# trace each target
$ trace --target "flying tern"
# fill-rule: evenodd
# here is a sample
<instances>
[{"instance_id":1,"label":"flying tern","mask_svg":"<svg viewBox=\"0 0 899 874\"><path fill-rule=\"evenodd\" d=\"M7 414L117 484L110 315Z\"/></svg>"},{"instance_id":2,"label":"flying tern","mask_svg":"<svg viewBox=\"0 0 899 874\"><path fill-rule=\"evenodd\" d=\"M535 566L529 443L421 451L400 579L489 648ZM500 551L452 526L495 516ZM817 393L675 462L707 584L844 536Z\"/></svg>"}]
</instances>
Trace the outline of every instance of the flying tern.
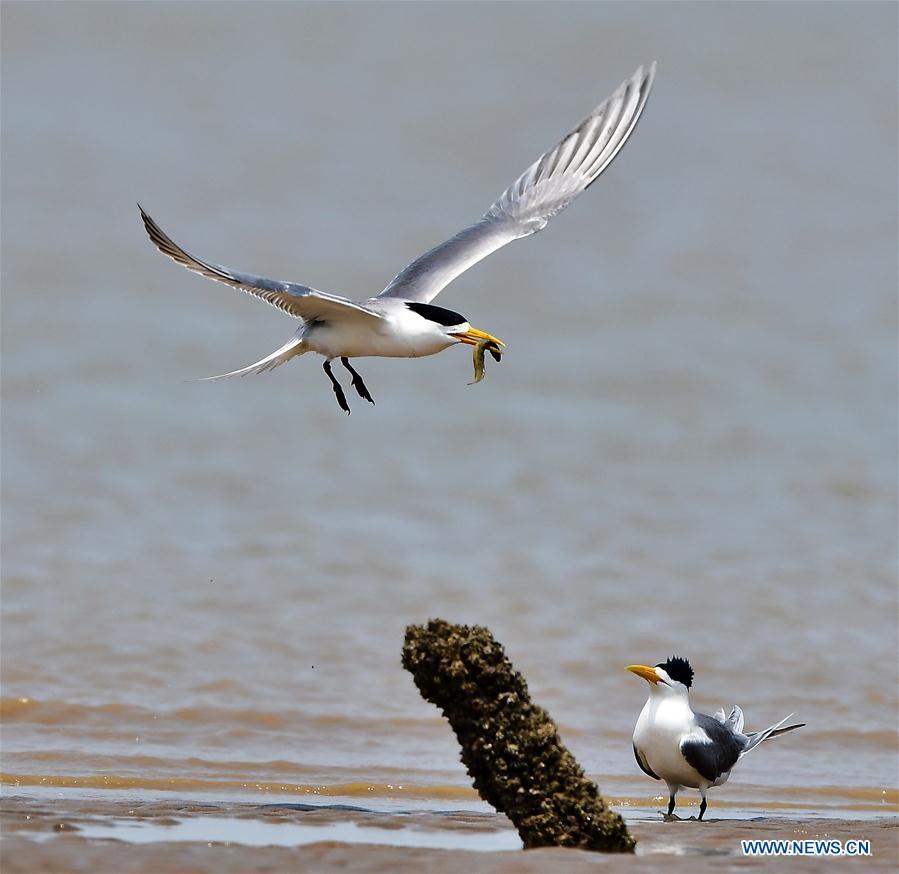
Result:
<instances>
[{"instance_id":1,"label":"flying tern","mask_svg":"<svg viewBox=\"0 0 899 874\"><path fill-rule=\"evenodd\" d=\"M193 256L179 246L139 207L149 237L160 251L191 271L254 295L302 322L293 337L278 349L250 366L206 379L216 379L265 372L309 351L325 357L323 365L341 409L350 414L344 391L332 371L331 362L338 357L351 375L353 387L364 400L375 403L368 389L349 359L368 356L416 358L431 355L457 344L484 345L498 360L503 344L498 338L473 327L463 315L430 303L442 289L463 272L504 245L542 230L553 216L562 211L607 168L635 128L646 103L655 76L655 64L640 69L532 165L492 204L480 219L411 262L376 296L357 301L302 285L238 272Z\"/></svg>"},{"instance_id":2,"label":"flying tern","mask_svg":"<svg viewBox=\"0 0 899 874\"><path fill-rule=\"evenodd\" d=\"M668 818L673 816L676 792L685 787L699 790L702 798L698 820L702 820L707 806L706 793L709 788L725 783L734 767L741 758L765 740L802 727L804 723L782 727L792 714L763 731L743 734L744 717L741 709L735 705L727 719L723 709L711 716L692 711L688 698L694 672L687 660L674 656L656 666L632 665L626 668L651 684L649 697L636 723L633 738L634 755L641 770L653 779L665 781L669 791Z\"/></svg>"}]
</instances>

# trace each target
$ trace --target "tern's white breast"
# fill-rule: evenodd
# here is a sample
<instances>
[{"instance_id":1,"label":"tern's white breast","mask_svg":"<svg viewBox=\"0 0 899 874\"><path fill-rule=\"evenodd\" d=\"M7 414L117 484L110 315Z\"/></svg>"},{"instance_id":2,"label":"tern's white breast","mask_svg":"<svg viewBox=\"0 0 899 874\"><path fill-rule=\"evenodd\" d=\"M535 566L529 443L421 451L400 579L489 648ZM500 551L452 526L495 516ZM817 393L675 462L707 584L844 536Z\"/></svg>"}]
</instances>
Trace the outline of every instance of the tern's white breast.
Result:
<instances>
[{"instance_id":1,"label":"tern's white breast","mask_svg":"<svg viewBox=\"0 0 899 874\"><path fill-rule=\"evenodd\" d=\"M459 342L447 334L442 328L402 306L392 306L381 320L363 321L359 320L333 321L313 324L309 326L306 336L306 345L308 349L330 358L343 356L352 357L422 357L435 354Z\"/></svg>"},{"instance_id":2,"label":"tern's white breast","mask_svg":"<svg viewBox=\"0 0 899 874\"><path fill-rule=\"evenodd\" d=\"M634 744L641 752L652 770L661 778L669 783L692 788L698 788L709 783L687 763L680 751L680 743L686 737L695 735L697 730L691 709L684 699L675 697L658 699L650 696L639 717L634 730Z\"/></svg>"}]
</instances>

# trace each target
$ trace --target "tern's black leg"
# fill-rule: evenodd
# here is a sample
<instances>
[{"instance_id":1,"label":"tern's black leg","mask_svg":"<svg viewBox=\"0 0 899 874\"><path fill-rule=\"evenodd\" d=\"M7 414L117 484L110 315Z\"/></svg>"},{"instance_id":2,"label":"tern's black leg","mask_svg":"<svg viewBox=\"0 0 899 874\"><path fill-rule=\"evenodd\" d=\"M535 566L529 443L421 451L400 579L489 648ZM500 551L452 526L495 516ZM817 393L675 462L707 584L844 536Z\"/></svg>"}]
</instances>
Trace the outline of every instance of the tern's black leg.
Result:
<instances>
[{"instance_id":1,"label":"tern's black leg","mask_svg":"<svg viewBox=\"0 0 899 874\"><path fill-rule=\"evenodd\" d=\"M356 390L360 397L373 404L375 403L359 373L351 366L347 357L341 357L341 361L344 366L352 375L352 385Z\"/></svg>"},{"instance_id":2,"label":"tern's black leg","mask_svg":"<svg viewBox=\"0 0 899 874\"><path fill-rule=\"evenodd\" d=\"M351 411L347 403L343 389L333 374L330 365L330 360L326 359L322 367L330 380L340 408L349 415Z\"/></svg>"},{"instance_id":3,"label":"tern's black leg","mask_svg":"<svg viewBox=\"0 0 899 874\"><path fill-rule=\"evenodd\" d=\"M676 802L675 799L675 794L671 793L669 798L669 802L667 814L668 817L672 817Z\"/></svg>"},{"instance_id":4,"label":"tern's black leg","mask_svg":"<svg viewBox=\"0 0 899 874\"><path fill-rule=\"evenodd\" d=\"M700 811L698 819L700 821L702 821L705 812L707 807L707 802L705 796L703 796L700 807Z\"/></svg>"}]
</instances>

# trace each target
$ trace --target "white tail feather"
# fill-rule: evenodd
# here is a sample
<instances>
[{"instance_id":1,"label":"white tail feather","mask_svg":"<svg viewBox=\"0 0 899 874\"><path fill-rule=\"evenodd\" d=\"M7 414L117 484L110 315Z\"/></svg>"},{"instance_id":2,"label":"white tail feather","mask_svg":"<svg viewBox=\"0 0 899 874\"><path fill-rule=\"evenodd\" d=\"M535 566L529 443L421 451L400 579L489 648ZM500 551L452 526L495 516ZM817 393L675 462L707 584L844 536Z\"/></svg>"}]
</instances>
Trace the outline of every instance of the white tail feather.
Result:
<instances>
[{"instance_id":1,"label":"white tail feather","mask_svg":"<svg viewBox=\"0 0 899 874\"><path fill-rule=\"evenodd\" d=\"M726 723L731 729L737 733L742 733L744 726L744 715L742 710L739 706L734 705Z\"/></svg>"},{"instance_id":2,"label":"white tail feather","mask_svg":"<svg viewBox=\"0 0 899 874\"><path fill-rule=\"evenodd\" d=\"M281 347L264 358L246 367L226 373L214 376L196 379L191 381L211 381L251 374L260 374L270 370L286 362L292 358L306 351L303 347L303 337L294 337Z\"/></svg>"}]
</instances>

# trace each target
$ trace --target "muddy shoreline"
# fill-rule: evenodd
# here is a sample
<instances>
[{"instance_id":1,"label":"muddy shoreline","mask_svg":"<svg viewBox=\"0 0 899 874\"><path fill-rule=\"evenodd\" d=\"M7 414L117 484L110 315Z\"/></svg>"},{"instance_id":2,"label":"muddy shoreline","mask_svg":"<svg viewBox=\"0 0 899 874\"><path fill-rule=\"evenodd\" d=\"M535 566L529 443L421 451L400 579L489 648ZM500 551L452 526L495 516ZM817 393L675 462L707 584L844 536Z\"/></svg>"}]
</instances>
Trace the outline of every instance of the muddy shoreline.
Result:
<instances>
[{"instance_id":1,"label":"muddy shoreline","mask_svg":"<svg viewBox=\"0 0 899 874\"><path fill-rule=\"evenodd\" d=\"M894 871L899 846L899 820L895 817L866 820L758 818L665 823L648 819L630 820L628 824L638 843L636 856L607 855L564 849L482 851L492 840L510 835L510 822L498 814L468 812L385 814L358 808L208 803L172 800L139 801L92 799L39 800L15 795L0 801L0 865L4 872L160 872L390 871L489 872L597 871L649 872L663 869L674 872L722 872L743 870L780 871L787 863L795 871L844 870L846 858L747 858L739 847L742 839L804 839L871 840L872 856L852 859L853 871ZM356 840L326 839L296 846L271 844L262 846L240 843L248 825L259 830L308 828L339 835L351 830ZM200 835L205 826L230 822L231 834L212 840L169 839L188 824ZM410 846L406 844L430 835L445 846ZM380 834L382 840L404 845L364 843L365 834ZM135 842L131 837L138 826L145 842ZM99 830L106 829L103 838L91 836Z\"/></svg>"}]
</instances>

